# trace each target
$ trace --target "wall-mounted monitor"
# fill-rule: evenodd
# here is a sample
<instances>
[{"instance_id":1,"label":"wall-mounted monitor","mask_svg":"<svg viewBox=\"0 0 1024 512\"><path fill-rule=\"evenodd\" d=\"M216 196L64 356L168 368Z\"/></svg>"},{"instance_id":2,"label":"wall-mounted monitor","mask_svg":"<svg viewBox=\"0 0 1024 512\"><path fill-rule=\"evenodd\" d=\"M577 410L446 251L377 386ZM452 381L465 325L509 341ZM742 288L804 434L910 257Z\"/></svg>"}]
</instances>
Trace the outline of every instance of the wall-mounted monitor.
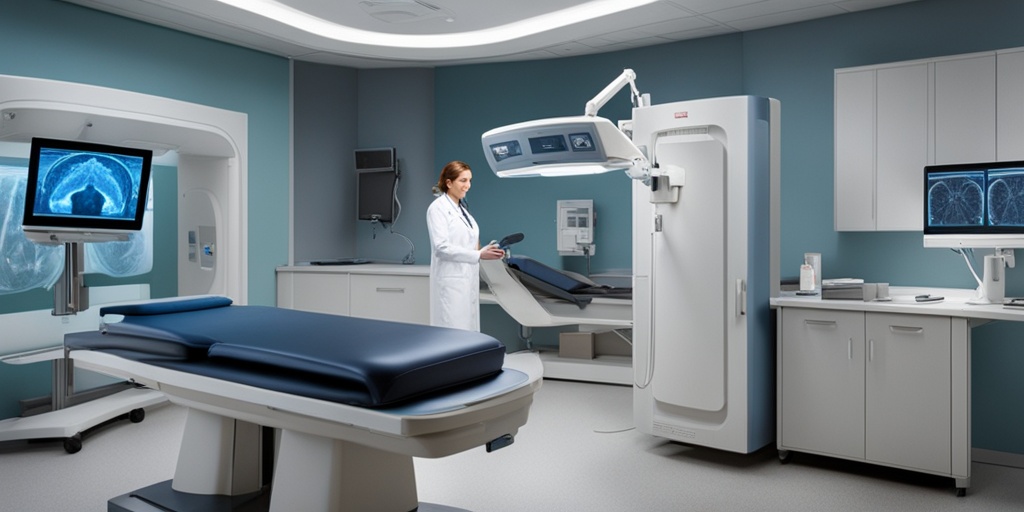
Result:
<instances>
[{"instance_id":1,"label":"wall-mounted monitor","mask_svg":"<svg viewBox=\"0 0 1024 512\"><path fill-rule=\"evenodd\" d=\"M357 219L390 223L394 221L396 188L398 177L396 154L395 148L391 147L380 148L358 149L354 152L355 167L357 174Z\"/></svg>"},{"instance_id":2,"label":"wall-mounted monitor","mask_svg":"<svg viewBox=\"0 0 1024 512\"><path fill-rule=\"evenodd\" d=\"M357 176L357 219L362 220L371 220L388 223L393 222L395 210L395 191L397 180L397 173L393 170L377 170L375 171L358 171Z\"/></svg>"},{"instance_id":3,"label":"wall-mounted monitor","mask_svg":"<svg viewBox=\"0 0 1024 512\"><path fill-rule=\"evenodd\" d=\"M30 153L23 227L26 236L33 241L48 243L79 242L96 242L128 239L128 234L141 229L145 210L153 151L85 142L38 138L33 138Z\"/></svg>"},{"instance_id":4,"label":"wall-mounted monitor","mask_svg":"<svg viewBox=\"0 0 1024 512\"><path fill-rule=\"evenodd\" d=\"M926 166L924 172L924 247L967 248L1024 248L1024 161L947 165Z\"/></svg>"}]
</instances>

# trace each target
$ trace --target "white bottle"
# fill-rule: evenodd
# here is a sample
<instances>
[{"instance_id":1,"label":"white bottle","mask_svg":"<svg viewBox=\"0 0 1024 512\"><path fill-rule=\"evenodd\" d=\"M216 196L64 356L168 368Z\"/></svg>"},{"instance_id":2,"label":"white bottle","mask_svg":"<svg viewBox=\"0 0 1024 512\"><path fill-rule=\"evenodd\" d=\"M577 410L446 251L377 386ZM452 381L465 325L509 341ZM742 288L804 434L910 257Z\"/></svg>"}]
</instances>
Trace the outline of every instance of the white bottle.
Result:
<instances>
[{"instance_id":1,"label":"white bottle","mask_svg":"<svg viewBox=\"0 0 1024 512\"><path fill-rule=\"evenodd\" d=\"M813 291L816 289L815 282L815 274L814 267L808 263L803 263L800 268L800 291Z\"/></svg>"}]
</instances>

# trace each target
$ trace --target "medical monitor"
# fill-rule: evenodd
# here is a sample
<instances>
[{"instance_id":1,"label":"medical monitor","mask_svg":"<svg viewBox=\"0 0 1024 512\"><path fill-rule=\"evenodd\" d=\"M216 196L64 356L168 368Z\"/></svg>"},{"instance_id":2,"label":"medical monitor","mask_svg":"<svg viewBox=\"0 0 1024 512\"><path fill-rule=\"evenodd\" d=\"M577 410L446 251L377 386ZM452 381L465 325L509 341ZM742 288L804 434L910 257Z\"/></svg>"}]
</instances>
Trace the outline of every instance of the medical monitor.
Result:
<instances>
[{"instance_id":1,"label":"medical monitor","mask_svg":"<svg viewBox=\"0 0 1024 512\"><path fill-rule=\"evenodd\" d=\"M1024 248L1024 161L927 166L924 170L924 247L963 248Z\"/></svg>"},{"instance_id":2,"label":"medical monitor","mask_svg":"<svg viewBox=\"0 0 1024 512\"><path fill-rule=\"evenodd\" d=\"M153 151L76 141L32 138L27 181L23 230L30 240L43 243L92 242L127 240L128 234L141 229L145 212Z\"/></svg>"},{"instance_id":3,"label":"medical monitor","mask_svg":"<svg viewBox=\"0 0 1024 512\"><path fill-rule=\"evenodd\" d=\"M357 201L357 219L362 220L374 220L389 223L393 222L394 218L395 203L394 199L397 174L394 170L378 170L374 171L361 171L357 173L357 188L358 192Z\"/></svg>"}]
</instances>

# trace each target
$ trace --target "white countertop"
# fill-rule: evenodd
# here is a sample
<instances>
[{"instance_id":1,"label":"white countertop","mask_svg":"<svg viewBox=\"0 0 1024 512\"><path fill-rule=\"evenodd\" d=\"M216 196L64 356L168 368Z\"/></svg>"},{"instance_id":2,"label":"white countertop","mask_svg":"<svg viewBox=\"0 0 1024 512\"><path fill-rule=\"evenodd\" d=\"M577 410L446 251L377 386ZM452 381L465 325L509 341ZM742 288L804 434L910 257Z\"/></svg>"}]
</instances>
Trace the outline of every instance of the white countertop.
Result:
<instances>
[{"instance_id":1,"label":"white countertop","mask_svg":"<svg viewBox=\"0 0 1024 512\"><path fill-rule=\"evenodd\" d=\"M824 300L819 296L799 296L794 292L782 292L780 297L770 299L771 307L793 307L915 314L949 316L993 320L1024 321L1024 309L1006 309L1001 304L981 305L971 304L967 302L975 297L975 289L961 289L913 287L890 287L890 301L834 300ZM914 297L923 294L945 297L941 302L915 302Z\"/></svg>"},{"instance_id":2,"label":"white countertop","mask_svg":"<svg viewBox=\"0 0 1024 512\"><path fill-rule=\"evenodd\" d=\"M429 277L430 265L409 265L385 263L368 263L366 264L328 265L310 265L306 264L276 267L276 272L313 273L369 274L386 275L420 276Z\"/></svg>"}]
</instances>

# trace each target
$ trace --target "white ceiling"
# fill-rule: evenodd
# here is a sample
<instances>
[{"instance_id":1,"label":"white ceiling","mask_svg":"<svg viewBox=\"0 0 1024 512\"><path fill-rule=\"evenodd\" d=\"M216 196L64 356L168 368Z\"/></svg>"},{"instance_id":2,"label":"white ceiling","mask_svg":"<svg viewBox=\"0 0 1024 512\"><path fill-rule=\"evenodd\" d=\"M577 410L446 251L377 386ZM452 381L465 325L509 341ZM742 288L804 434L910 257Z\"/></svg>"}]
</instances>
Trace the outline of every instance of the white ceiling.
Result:
<instances>
[{"instance_id":1,"label":"white ceiling","mask_svg":"<svg viewBox=\"0 0 1024 512\"><path fill-rule=\"evenodd\" d=\"M427 66L553 58L612 51L764 28L908 2L914 0L65 0L74 3L298 60L363 68Z\"/></svg>"}]
</instances>

